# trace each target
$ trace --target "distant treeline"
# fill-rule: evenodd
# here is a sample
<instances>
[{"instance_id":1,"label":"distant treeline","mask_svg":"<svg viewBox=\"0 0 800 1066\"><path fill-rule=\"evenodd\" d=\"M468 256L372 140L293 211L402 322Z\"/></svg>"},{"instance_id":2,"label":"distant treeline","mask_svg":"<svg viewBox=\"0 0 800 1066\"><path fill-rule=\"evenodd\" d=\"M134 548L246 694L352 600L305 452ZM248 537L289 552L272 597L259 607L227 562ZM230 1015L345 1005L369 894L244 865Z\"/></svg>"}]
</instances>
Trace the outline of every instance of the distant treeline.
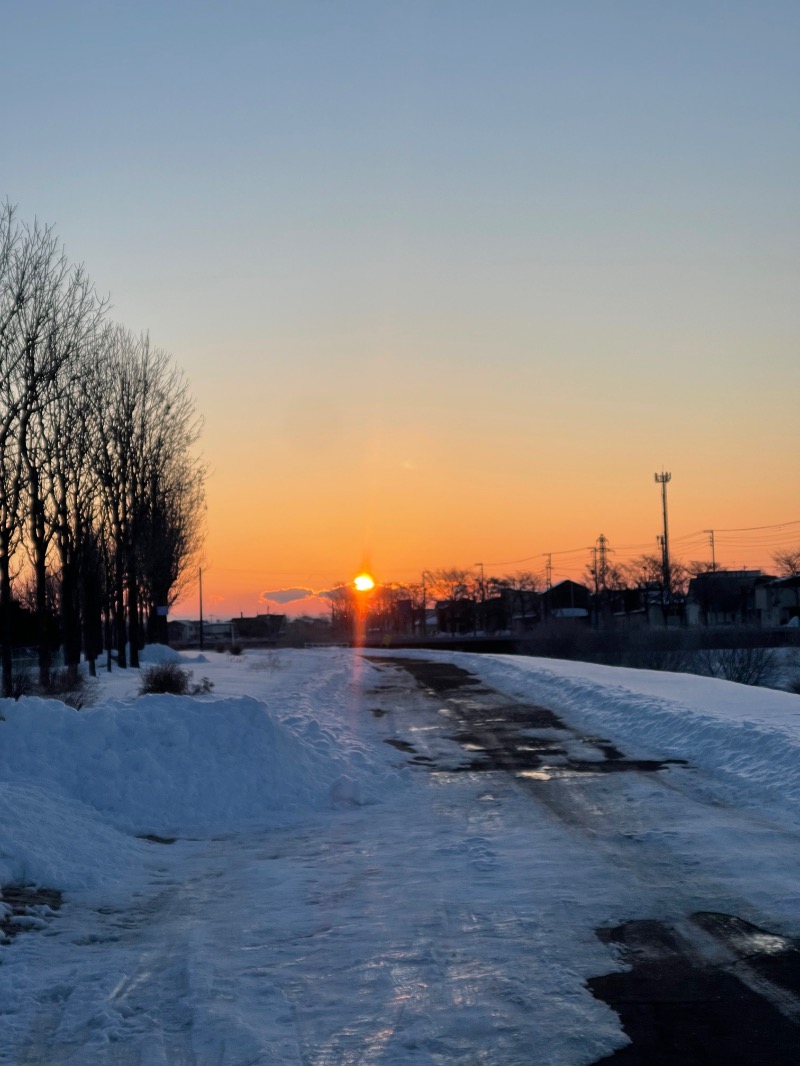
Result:
<instances>
[{"instance_id":1,"label":"distant treeline","mask_svg":"<svg viewBox=\"0 0 800 1066\"><path fill-rule=\"evenodd\" d=\"M40 685L48 684L54 643L60 638L66 670L76 673L82 650L93 671L101 651L116 647L119 665L126 665L126 644L130 645L130 665L138 665L138 649L145 638L166 639L164 609L177 598L185 573L200 545L204 510L204 468L195 451L201 425L185 378L167 353L152 346L149 339L109 320L107 302L99 297L83 266L70 263L51 226L21 221L9 203L0 206L0 652L2 656L3 696L12 694L13 645L19 641L14 627L26 609L35 619Z\"/></svg>"}]
</instances>

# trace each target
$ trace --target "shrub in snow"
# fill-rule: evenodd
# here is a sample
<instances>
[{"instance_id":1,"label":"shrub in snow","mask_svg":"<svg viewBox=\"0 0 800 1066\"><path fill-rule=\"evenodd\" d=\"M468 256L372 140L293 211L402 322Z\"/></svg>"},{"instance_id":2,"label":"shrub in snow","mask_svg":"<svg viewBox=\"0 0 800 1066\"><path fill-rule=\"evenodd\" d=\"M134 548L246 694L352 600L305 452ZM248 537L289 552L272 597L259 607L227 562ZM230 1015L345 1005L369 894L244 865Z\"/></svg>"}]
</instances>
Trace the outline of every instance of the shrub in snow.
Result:
<instances>
[{"instance_id":1,"label":"shrub in snow","mask_svg":"<svg viewBox=\"0 0 800 1066\"><path fill-rule=\"evenodd\" d=\"M163 694L186 695L189 690L190 673L175 663L158 663L146 668L142 673L139 691L139 695L152 694Z\"/></svg>"},{"instance_id":2,"label":"shrub in snow","mask_svg":"<svg viewBox=\"0 0 800 1066\"><path fill-rule=\"evenodd\" d=\"M29 670L15 670L12 675L10 697L15 700L19 700L21 697L31 695L34 690L34 683L32 675Z\"/></svg>"},{"instance_id":3,"label":"shrub in snow","mask_svg":"<svg viewBox=\"0 0 800 1066\"><path fill-rule=\"evenodd\" d=\"M85 676L65 668L51 671L48 685L41 688L38 693L43 696L57 699L76 710L80 710L93 704L96 696L96 685L87 680Z\"/></svg>"},{"instance_id":4,"label":"shrub in snow","mask_svg":"<svg viewBox=\"0 0 800 1066\"><path fill-rule=\"evenodd\" d=\"M65 668L51 670L49 683L43 687L37 683L32 672L28 670L15 670L12 676L11 698L18 701L21 697L34 696L56 699L77 710L93 705L96 697L96 682L89 681L83 673L72 672Z\"/></svg>"},{"instance_id":5,"label":"shrub in snow","mask_svg":"<svg viewBox=\"0 0 800 1066\"><path fill-rule=\"evenodd\" d=\"M768 687L776 681L779 673L777 658L774 649L762 647L734 647L715 649L703 649L696 653L695 668L694 672L742 684Z\"/></svg>"},{"instance_id":6,"label":"shrub in snow","mask_svg":"<svg viewBox=\"0 0 800 1066\"><path fill-rule=\"evenodd\" d=\"M139 691L139 695L154 694L194 695L207 694L213 689L213 684L208 677L202 677L200 682L196 683L191 682L192 675L190 671L183 669L176 663L159 663L145 669L142 674Z\"/></svg>"}]
</instances>

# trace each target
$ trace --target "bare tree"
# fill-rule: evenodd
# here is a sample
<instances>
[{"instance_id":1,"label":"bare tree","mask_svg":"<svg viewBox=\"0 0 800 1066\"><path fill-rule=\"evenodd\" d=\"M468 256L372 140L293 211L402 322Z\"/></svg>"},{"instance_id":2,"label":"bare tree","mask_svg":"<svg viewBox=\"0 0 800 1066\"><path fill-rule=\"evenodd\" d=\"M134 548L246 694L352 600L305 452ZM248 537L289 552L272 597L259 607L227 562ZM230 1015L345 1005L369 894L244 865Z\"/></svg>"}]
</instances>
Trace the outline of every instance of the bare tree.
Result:
<instances>
[{"instance_id":1,"label":"bare tree","mask_svg":"<svg viewBox=\"0 0 800 1066\"><path fill-rule=\"evenodd\" d=\"M167 354L151 347L148 337L105 324L105 303L99 299L83 267L70 264L51 226L19 223L12 205L0 205L0 636L4 695L12 688L11 612L14 607L12 561L23 546L28 556L28 589L39 625L39 683L48 683L53 635L52 589L56 589L67 666L76 673L82 646L92 666L101 646L101 613L114 629L120 665L126 664L126 642L130 639L132 665L138 665L141 620L147 615L151 633L156 633L157 607L172 604L202 539L205 470L195 452L201 426L185 379Z\"/></svg>"},{"instance_id":2,"label":"bare tree","mask_svg":"<svg viewBox=\"0 0 800 1066\"><path fill-rule=\"evenodd\" d=\"M17 426L20 410L17 368L22 355L17 342L16 318L28 297L29 273L25 255L20 253L21 232L12 206L6 202L0 212L0 653L2 660L3 696L9 697L13 692L11 630L12 593L11 584L11 561L18 546L21 534L20 498L22 485L21 454L18 445Z\"/></svg>"},{"instance_id":3,"label":"bare tree","mask_svg":"<svg viewBox=\"0 0 800 1066\"><path fill-rule=\"evenodd\" d=\"M52 434L46 454L49 505L60 578L60 594L59 601L65 665L72 681L76 678L82 644L93 675L99 647L95 636L97 620L91 621L86 612L97 612L97 596L91 592L98 584L96 540L98 481L92 460L94 444L92 426L84 389L99 355L96 335L87 338L70 378L54 398L51 410Z\"/></svg>"},{"instance_id":4,"label":"bare tree","mask_svg":"<svg viewBox=\"0 0 800 1066\"><path fill-rule=\"evenodd\" d=\"M52 511L54 477L60 472L56 452L65 424L58 406L77 381L82 352L103 314L103 308L83 267L70 265L51 228L35 226L25 234L36 249L38 269L33 295L20 318L20 340L24 347L20 386L22 402L19 424L19 444L24 468L27 517L27 544L35 577L37 592L36 612L39 623L39 679L42 686L48 685L51 659L50 635L46 601L47 556L58 525Z\"/></svg>"},{"instance_id":5,"label":"bare tree","mask_svg":"<svg viewBox=\"0 0 800 1066\"><path fill-rule=\"evenodd\" d=\"M444 568L429 573L431 592L440 603L446 628L452 633L466 629L475 629L477 621L475 607L475 603L480 594L479 579L472 570L453 568Z\"/></svg>"},{"instance_id":6,"label":"bare tree","mask_svg":"<svg viewBox=\"0 0 800 1066\"><path fill-rule=\"evenodd\" d=\"M792 577L800 575L800 548L783 550L773 553L772 558L778 573L782 577Z\"/></svg>"},{"instance_id":7,"label":"bare tree","mask_svg":"<svg viewBox=\"0 0 800 1066\"><path fill-rule=\"evenodd\" d=\"M39 681L45 685L49 679L50 641L46 601L47 553L52 532L47 513L48 487L44 464L52 438L51 405L65 381L65 371L73 359L88 318L98 313L99 306L83 268L70 266L50 226L18 224L13 209L7 204L0 215L0 377L0 558L0 600L5 618L11 603L10 558L23 538L30 555L37 589L36 611L39 625ZM4 641L4 684L8 685L10 652L7 632Z\"/></svg>"},{"instance_id":8,"label":"bare tree","mask_svg":"<svg viewBox=\"0 0 800 1066\"><path fill-rule=\"evenodd\" d=\"M136 336L122 326L111 327L105 338L106 356L91 390L96 446L95 464L102 496L105 524L111 539L110 564L113 592L110 599L119 664L126 666L126 641L130 644L131 665L138 666L141 614L146 610L153 629L158 608L173 602L192 555L198 550L202 537L205 469L194 453L201 427L185 378L166 353L151 346L147 335Z\"/></svg>"},{"instance_id":9,"label":"bare tree","mask_svg":"<svg viewBox=\"0 0 800 1066\"><path fill-rule=\"evenodd\" d=\"M490 596L500 596L508 602L507 620L511 627L518 623L525 630L529 619L538 617L537 595L541 587L541 582L538 576L531 571L519 571L498 577L490 577L487 582Z\"/></svg>"},{"instance_id":10,"label":"bare tree","mask_svg":"<svg viewBox=\"0 0 800 1066\"><path fill-rule=\"evenodd\" d=\"M139 553L143 600L147 610L147 637L152 642L166 643L166 611L177 600L196 571L196 564L202 548L205 505L204 483L206 474L205 468L189 452L168 457L162 473L154 469L149 480L149 491L143 493L138 511L136 540Z\"/></svg>"}]
</instances>

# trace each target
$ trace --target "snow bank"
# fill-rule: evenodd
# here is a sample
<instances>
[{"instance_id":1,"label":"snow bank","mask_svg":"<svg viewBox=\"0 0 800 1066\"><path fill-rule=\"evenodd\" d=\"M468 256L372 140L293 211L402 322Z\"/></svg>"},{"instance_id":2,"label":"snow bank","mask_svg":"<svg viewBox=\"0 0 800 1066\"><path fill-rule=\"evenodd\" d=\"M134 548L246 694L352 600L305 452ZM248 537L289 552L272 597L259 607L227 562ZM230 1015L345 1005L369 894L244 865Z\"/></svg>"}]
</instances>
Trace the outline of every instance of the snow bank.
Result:
<instances>
[{"instance_id":1,"label":"snow bank","mask_svg":"<svg viewBox=\"0 0 800 1066\"><path fill-rule=\"evenodd\" d=\"M685 674L630 669L551 659L467 654L453 660L511 695L540 703L566 716L570 723L601 733L638 757L686 759L691 764L712 770L733 790L750 793L752 806L769 800L791 811L800 822L800 695Z\"/></svg>"},{"instance_id":2,"label":"snow bank","mask_svg":"<svg viewBox=\"0 0 800 1066\"><path fill-rule=\"evenodd\" d=\"M110 827L99 813L73 799L33 784L0 782L0 886L10 883L32 883L66 890L108 888L132 878L147 854L145 843Z\"/></svg>"},{"instance_id":3,"label":"snow bank","mask_svg":"<svg viewBox=\"0 0 800 1066\"><path fill-rule=\"evenodd\" d=\"M67 802L75 800L101 813L115 828L138 834L180 835L227 831L275 821L280 815L376 800L386 776L354 746L344 746L333 732L324 729L308 715L296 715L280 723L261 701L246 696L207 700L155 694L132 701L111 701L100 707L77 712L56 701L31 698L2 704L6 722L0 722L0 781L39 787Z\"/></svg>"}]
</instances>

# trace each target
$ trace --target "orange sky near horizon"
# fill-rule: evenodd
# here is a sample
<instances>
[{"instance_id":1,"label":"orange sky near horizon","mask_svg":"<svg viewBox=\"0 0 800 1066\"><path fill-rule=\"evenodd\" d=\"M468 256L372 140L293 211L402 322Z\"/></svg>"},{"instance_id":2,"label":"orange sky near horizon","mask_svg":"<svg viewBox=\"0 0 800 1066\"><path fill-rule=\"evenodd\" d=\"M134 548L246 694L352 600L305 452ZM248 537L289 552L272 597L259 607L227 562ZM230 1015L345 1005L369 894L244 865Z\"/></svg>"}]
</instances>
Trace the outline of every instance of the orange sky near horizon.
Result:
<instances>
[{"instance_id":1,"label":"orange sky near horizon","mask_svg":"<svg viewBox=\"0 0 800 1066\"><path fill-rule=\"evenodd\" d=\"M203 580L205 616L223 619L245 613L327 614L327 601L298 591L321 592L367 568L381 584L419 581L422 569L475 568L481 562L488 577L529 570L544 576L547 553L551 553L552 579L584 579L591 547L601 533L607 536L616 564L659 550L656 538L662 529L661 490L653 475L665 468L673 475L667 489L671 556L684 562L711 559L709 529L714 529L717 566L769 570L773 551L800 546L800 517L792 512L799 484L794 458L778 447L766 472L755 455L750 466L704 453L692 455L691 443L674 442L670 451L679 461L656 462L657 449L646 438L646 426L633 424L616 435L616 453L608 440L589 452L582 438L530 429L470 442L470 434L457 442L419 428L414 447L388 446L385 432L380 447L365 433L363 452L347 465L337 456L337 442L311 449L275 439L270 464L219 444L212 450L218 461L208 482L208 529ZM199 604L196 584L174 608L173 616L197 616ZM640 434L640 446L627 445L627 433Z\"/></svg>"}]
</instances>

